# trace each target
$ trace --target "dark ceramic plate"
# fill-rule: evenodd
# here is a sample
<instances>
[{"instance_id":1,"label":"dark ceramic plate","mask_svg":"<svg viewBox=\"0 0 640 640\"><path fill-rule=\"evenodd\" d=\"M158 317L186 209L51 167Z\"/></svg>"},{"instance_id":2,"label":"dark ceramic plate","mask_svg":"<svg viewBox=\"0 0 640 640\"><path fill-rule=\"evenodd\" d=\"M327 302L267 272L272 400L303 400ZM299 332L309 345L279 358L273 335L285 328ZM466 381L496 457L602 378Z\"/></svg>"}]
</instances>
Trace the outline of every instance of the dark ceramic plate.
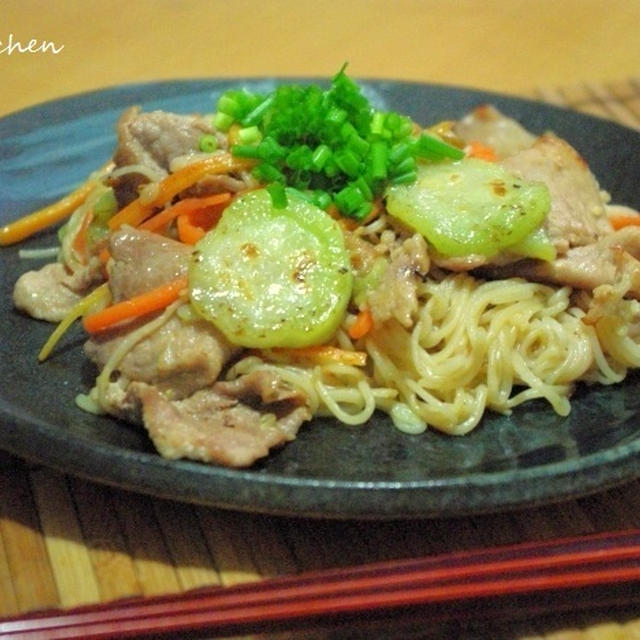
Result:
<instances>
[{"instance_id":1,"label":"dark ceramic plate","mask_svg":"<svg viewBox=\"0 0 640 640\"><path fill-rule=\"evenodd\" d=\"M0 446L12 453L88 479L162 497L227 508L269 513L327 517L435 517L511 509L584 495L640 476L640 378L633 376L617 387L578 388L569 418L558 417L544 402L533 401L509 417L489 415L477 429L462 439L431 433L411 437L395 431L386 417L378 415L363 427L343 427L330 420L316 420L302 428L297 440L250 470L228 470L186 461L166 461L156 454L142 430L108 418L88 415L75 408L74 395L91 387L94 373L81 354L82 333L72 331L49 361L38 365L36 355L52 327L20 315L11 306L11 290L18 275L33 265L18 259L18 247L1 248L2 300L0 307ZM0 225L61 196L108 159L114 146L114 124L123 107L133 104L182 112L213 110L216 96L229 87L246 86L268 91L274 79L170 82L112 88L43 104L0 119ZM479 103L491 102L538 133L551 129L572 142L583 154L615 201L640 208L640 134L608 122L528 101L456 88L393 82L367 82L362 84L374 104L407 113L422 123L458 117ZM54 244L53 231L26 242L27 247L45 247Z\"/></svg>"}]
</instances>

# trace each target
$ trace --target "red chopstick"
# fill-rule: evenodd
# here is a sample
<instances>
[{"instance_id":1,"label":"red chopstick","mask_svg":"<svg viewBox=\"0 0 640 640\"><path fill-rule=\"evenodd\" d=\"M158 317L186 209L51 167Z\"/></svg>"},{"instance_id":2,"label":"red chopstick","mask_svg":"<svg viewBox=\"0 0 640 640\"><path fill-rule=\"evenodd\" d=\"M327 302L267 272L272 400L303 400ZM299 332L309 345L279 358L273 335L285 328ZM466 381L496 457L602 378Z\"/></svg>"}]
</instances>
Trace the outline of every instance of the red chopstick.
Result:
<instances>
[{"instance_id":1,"label":"red chopstick","mask_svg":"<svg viewBox=\"0 0 640 640\"><path fill-rule=\"evenodd\" d=\"M609 585L631 585L640 581L640 530L626 531L454 553L418 559L387 562L272 579L233 587L213 587L176 595L130 600L34 614L0 621L0 635L3 639L72 638L94 639L196 631L246 633L262 631L266 625L299 625L306 620L320 621L336 616L395 610L404 607L462 603L486 599L558 592L564 593Z\"/></svg>"}]
</instances>

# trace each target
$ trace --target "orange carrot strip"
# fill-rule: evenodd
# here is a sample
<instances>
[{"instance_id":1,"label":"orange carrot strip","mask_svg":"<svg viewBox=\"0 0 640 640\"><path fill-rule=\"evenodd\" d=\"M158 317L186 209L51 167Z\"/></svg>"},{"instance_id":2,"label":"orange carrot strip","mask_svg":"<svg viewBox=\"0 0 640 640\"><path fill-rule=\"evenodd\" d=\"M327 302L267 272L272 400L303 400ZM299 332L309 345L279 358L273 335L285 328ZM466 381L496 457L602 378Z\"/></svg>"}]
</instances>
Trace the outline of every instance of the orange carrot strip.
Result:
<instances>
[{"instance_id":1,"label":"orange carrot strip","mask_svg":"<svg viewBox=\"0 0 640 640\"><path fill-rule=\"evenodd\" d=\"M58 201L18 219L11 223L0 228L0 246L10 245L19 242L60 221L67 217L83 203L96 184L95 179L89 179L79 187Z\"/></svg>"},{"instance_id":2,"label":"orange carrot strip","mask_svg":"<svg viewBox=\"0 0 640 640\"><path fill-rule=\"evenodd\" d=\"M640 215L628 214L630 215L611 215L609 219L614 229L617 230L627 226L640 226Z\"/></svg>"},{"instance_id":3,"label":"orange carrot strip","mask_svg":"<svg viewBox=\"0 0 640 640\"><path fill-rule=\"evenodd\" d=\"M210 156L182 168L170 174L158 183L157 193L155 197L149 201L143 201L139 198L133 201L122 209L109 220L109 227L112 231L125 224L136 227L150 216L156 208L164 205L169 202L177 195L194 184L207 175L216 174L222 174L247 169L253 166L253 161L233 158L229 153L223 153Z\"/></svg>"},{"instance_id":4,"label":"orange carrot strip","mask_svg":"<svg viewBox=\"0 0 640 640\"><path fill-rule=\"evenodd\" d=\"M187 276L181 276L165 284L127 300L120 301L101 310L83 317L83 326L88 333L96 333L110 328L121 321L128 320L151 312L160 310L166 307L177 299L182 291L188 286Z\"/></svg>"},{"instance_id":5,"label":"orange carrot strip","mask_svg":"<svg viewBox=\"0 0 640 640\"><path fill-rule=\"evenodd\" d=\"M109 260L111 256L109 249L105 247L100 250L98 257L102 265L106 265Z\"/></svg>"},{"instance_id":6,"label":"orange carrot strip","mask_svg":"<svg viewBox=\"0 0 640 640\"><path fill-rule=\"evenodd\" d=\"M370 332L373 327L373 317L371 311L367 308L366 308L359 312L353 324L349 327L348 332L349 336L353 339L356 340L363 337Z\"/></svg>"},{"instance_id":7,"label":"orange carrot strip","mask_svg":"<svg viewBox=\"0 0 640 640\"><path fill-rule=\"evenodd\" d=\"M482 159L487 161L494 162L498 160L497 154L493 148L477 141L472 141L469 145L467 153L468 157Z\"/></svg>"},{"instance_id":8,"label":"orange carrot strip","mask_svg":"<svg viewBox=\"0 0 640 640\"><path fill-rule=\"evenodd\" d=\"M82 264L86 264L86 254L88 230L93 218L93 212L89 209L84 216L73 239L72 247L78 258Z\"/></svg>"},{"instance_id":9,"label":"orange carrot strip","mask_svg":"<svg viewBox=\"0 0 640 640\"><path fill-rule=\"evenodd\" d=\"M367 353L359 351L351 351L328 345L320 345L300 348L274 348L266 352L261 352L268 360L271 354L278 360L283 360L301 363L318 364L329 364L336 363L357 366L362 366L366 365Z\"/></svg>"},{"instance_id":10,"label":"orange carrot strip","mask_svg":"<svg viewBox=\"0 0 640 640\"><path fill-rule=\"evenodd\" d=\"M178 235L179 240L185 244L194 245L205 235L206 231L204 227L196 224L195 225L191 215L186 214L181 214L176 218Z\"/></svg>"},{"instance_id":11,"label":"orange carrot strip","mask_svg":"<svg viewBox=\"0 0 640 640\"><path fill-rule=\"evenodd\" d=\"M189 214L195 211L226 204L231 200L231 193L225 192L200 198L186 198L177 202L172 206L149 218L140 224L138 228L153 231L157 231L169 222L181 215L185 214Z\"/></svg>"}]
</instances>

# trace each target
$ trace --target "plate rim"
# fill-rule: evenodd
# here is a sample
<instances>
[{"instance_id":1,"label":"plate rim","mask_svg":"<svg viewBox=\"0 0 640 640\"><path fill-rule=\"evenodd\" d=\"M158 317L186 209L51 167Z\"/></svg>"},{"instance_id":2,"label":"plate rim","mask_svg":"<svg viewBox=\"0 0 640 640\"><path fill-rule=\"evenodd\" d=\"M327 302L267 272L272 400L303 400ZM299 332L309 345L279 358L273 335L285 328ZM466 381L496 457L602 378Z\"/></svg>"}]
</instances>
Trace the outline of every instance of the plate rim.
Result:
<instances>
[{"instance_id":1,"label":"plate rim","mask_svg":"<svg viewBox=\"0 0 640 640\"><path fill-rule=\"evenodd\" d=\"M146 471L150 466L154 472L179 472L184 468L198 476L223 477L226 482L248 482L259 486L276 484L296 491L320 489L361 494L373 490L397 495L401 492L414 494L425 489L440 492L472 485L477 491L498 487L506 476L512 482L530 484L543 475L543 470L551 469L562 482L564 490L551 495L545 490L534 490L524 504L521 500L502 501L497 504L479 499L475 506L462 509L440 503L434 507L422 502L416 510L405 507L402 511L379 513L365 501L347 512L342 504L334 510L327 506L319 513L313 508L290 508L282 504L271 504L268 499L260 504L223 504L223 500L192 499L188 501L226 508L282 515L369 518L442 517L512 509L574 498L640 477L640 468L634 468L633 460L640 454L640 438L583 456L531 467L411 481L369 481L315 479L259 473L249 470L231 470L190 461L172 461L163 459L157 454L127 450L107 443L97 442L102 459L110 460L114 457L109 450L137 458ZM270 82L326 82L330 77L280 76L241 76L209 78L181 78L119 84L58 97L11 112L0 117L0 126L15 118L24 118L38 110L44 111L80 100L91 100L106 94L137 92L145 93L162 88L170 90L176 96L185 96L184 90L193 87L220 91L221 87ZM428 88L440 92L461 94L510 103L524 103L531 107L578 116L585 121L594 120L624 130L638 132L610 119L543 102L530 98L461 86L406 80L367 77L356 79L361 85ZM56 455L57 465L27 451L29 445L14 435L13 439L0 443L1 447L16 455L89 480L152 495L180 500L185 498L144 485L142 489L120 483L108 473L102 477L67 469L66 465L72 457L71 450ZM607 465L607 461L621 466L607 483L588 473ZM8 422L20 427L20 420L13 420L5 405L9 406L0 392L0 429L5 431ZM57 442L62 433L59 427L43 423L41 427L46 439ZM91 444L90 439L78 437L73 448L96 451L96 443ZM574 486L578 474L582 483L579 487ZM164 94L155 100L167 99ZM573 476L574 483L567 482Z\"/></svg>"}]
</instances>

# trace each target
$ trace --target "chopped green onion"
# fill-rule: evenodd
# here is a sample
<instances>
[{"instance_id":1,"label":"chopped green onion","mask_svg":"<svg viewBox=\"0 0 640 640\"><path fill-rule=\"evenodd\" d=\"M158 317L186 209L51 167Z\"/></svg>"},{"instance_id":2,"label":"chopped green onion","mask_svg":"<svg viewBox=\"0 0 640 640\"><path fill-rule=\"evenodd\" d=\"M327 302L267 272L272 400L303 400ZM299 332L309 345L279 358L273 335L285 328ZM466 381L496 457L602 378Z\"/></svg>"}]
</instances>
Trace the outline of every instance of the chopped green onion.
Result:
<instances>
[{"instance_id":1,"label":"chopped green onion","mask_svg":"<svg viewBox=\"0 0 640 640\"><path fill-rule=\"evenodd\" d=\"M253 125L254 126L245 127L238 130L238 139L241 144L252 144L256 143L260 141L262 137L260 130L257 126Z\"/></svg>"},{"instance_id":2,"label":"chopped green onion","mask_svg":"<svg viewBox=\"0 0 640 640\"><path fill-rule=\"evenodd\" d=\"M287 148L281 145L271 136L265 136L258 146L259 150L259 157L268 162L274 162L285 159L287 153Z\"/></svg>"},{"instance_id":3,"label":"chopped green onion","mask_svg":"<svg viewBox=\"0 0 640 640\"><path fill-rule=\"evenodd\" d=\"M372 135L377 136L384 136L385 128L386 116L383 112L377 111L372 115L371 127L371 131Z\"/></svg>"},{"instance_id":4,"label":"chopped green onion","mask_svg":"<svg viewBox=\"0 0 640 640\"><path fill-rule=\"evenodd\" d=\"M415 141L413 145L414 154L419 157L433 159L437 159L443 157L458 160L464 157L464 151L446 143L433 136L423 133Z\"/></svg>"},{"instance_id":5,"label":"chopped green onion","mask_svg":"<svg viewBox=\"0 0 640 640\"><path fill-rule=\"evenodd\" d=\"M370 163L370 168L372 177L377 180L383 179L387 177L388 148L385 142L380 141L376 141L371 144Z\"/></svg>"},{"instance_id":6,"label":"chopped green onion","mask_svg":"<svg viewBox=\"0 0 640 640\"><path fill-rule=\"evenodd\" d=\"M261 158L260 150L259 146L251 144L245 144L241 145L232 145L231 150L232 154L238 157L247 158L254 158L258 159Z\"/></svg>"},{"instance_id":7,"label":"chopped green onion","mask_svg":"<svg viewBox=\"0 0 640 640\"><path fill-rule=\"evenodd\" d=\"M233 93L228 93L222 95L219 100L217 107L219 112L227 114L232 115L237 111L238 105L237 101Z\"/></svg>"},{"instance_id":8,"label":"chopped green onion","mask_svg":"<svg viewBox=\"0 0 640 640\"><path fill-rule=\"evenodd\" d=\"M317 170L321 170L324 166L327 161L331 156L332 152L330 148L327 144L321 144L317 146L312 155L311 162L312 167Z\"/></svg>"},{"instance_id":9,"label":"chopped green onion","mask_svg":"<svg viewBox=\"0 0 640 640\"><path fill-rule=\"evenodd\" d=\"M412 156L408 156L399 163L393 167L393 174L396 175L403 174L412 171L416 171L416 159Z\"/></svg>"},{"instance_id":10,"label":"chopped green onion","mask_svg":"<svg viewBox=\"0 0 640 640\"><path fill-rule=\"evenodd\" d=\"M273 182L266 187L266 188L270 195L274 208L279 209L283 209L287 206L288 202L287 194L284 185L280 182Z\"/></svg>"},{"instance_id":11,"label":"chopped green onion","mask_svg":"<svg viewBox=\"0 0 640 640\"><path fill-rule=\"evenodd\" d=\"M215 128L223 132L228 131L234 121L233 116L220 111L215 114L213 122Z\"/></svg>"},{"instance_id":12,"label":"chopped green onion","mask_svg":"<svg viewBox=\"0 0 640 640\"><path fill-rule=\"evenodd\" d=\"M287 156L285 162L289 168L303 170L309 168L312 162L313 154L310 148L304 144L293 149Z\"/></svg>"},{"instance_id":13,"label":"chopped green onion","mask_svg":"<svg viewBox=\"0 0 640 640\"><path fill-rule=\"evenodd\" d=\"M362 175L357 178L353 184L357 187L362 194L365 199L369 202L373 200L373 192L371 187L363 175Z\"/></svg>"},{"instance_id":14,"label":"chopped green onion","mask_svg":"<svg viewBox=\"0 0 640 640\"><path fill-rule=\"evenodd\" d=\"M208 153L215 152L218 148L218 141L214 134L204 134L199 141L199 147L200 151Z\"/></svg>"},{"instance_id":15,"label":"chopped green onion","mask_svg":"<svg viewBox=\"0 0 640 640\"><path fill-rule=\"evenodd\" d=\"M325 191L320 190L316 190L313 194L312 201L316 206L322 209L326 209L330 206L331 202L331 196Z\"/></svg>"},{"instance_id":16,"label":"chopped green onion","mask_svg":"<svg viewBox=\"0 0 640 640\"><path fill-rule=\"evenodd\" d=\"M348 116L348 114L346 110L334 107L327 113L326 120L328 123L341 124L345 122Z\"/></svg>"},{"instance_id":17,"label":"chopped green onion","mask_svg":"<svg viewBox=\"0 0 640 640\"><path fill-rule=\"evenodd\" d=\"M370 143L356 133L355 133L349 137L346 146L353 152L360 157L364 157L368 152L370 147Z\"/></svg>"},{"instance_id":18,"label":"chopped green onion","mask_svg":"<svg viewBox=\"0 0 640 640\"><path fill-rule=\"evenodd\" d=\"M357 186L350 184L339 191L334 197L334 201L339 210L340 210L348 215L352 215L356 213L366 200Z\"/></svg>"},{"instance_id":19,"label":"chopped green onion","mask_svg":"<svg viewBox=\"0 0 640 640\"><path fill-rule=\"evenodd\" d=\"M393 165L397 165L412 154L412 147L410 142L406 141L401 141L393 145L389 150L389 162Z\"/></svg>"},{"instance_id":20,"label":"chopped green onion","mask_svg":"<svg viewBox=\"0 0 640 640\"><path fill-rule=\"evenodd\" d=\"M396 185L399 184L409 184L413 182L417 179L417 170L411 170L402 174L396 175L391 178L391 183Z\"/></svg>"},{"instance_id":21,"label":"chopped green onion","mask_svg":"<svg viewBox=\"0 0 640 640\"><path fill-rule=\"evenodd\" d=\"M461 157L463 152L432 136L416 136L412 119L401 114L374 109L359 87L345 72L346 65L332 78L330 87L325 90L316 85L303 86L284 84L265 95L250 92L230 90L219 96L214 123L219 130L227 131L234 122L238 125L237 143L231 147L231 154L257 160L252 172L256 179L267 184L275 182L307 194L311 201L326 209L332 201L342 214L359 219L372 209L372 201L380 197L389 183L403 183L416 179L416 159L437 162Z\"/></svg>"},{"instance_id":22,"label":"chopped green onion","mask_svg":"<svg viewBox=\"0 0 640 640\"><path fill-rule=\"evenodd\" d=\"M354 178L358 176L360 171L360 162L357 156L349 149L342 149L335 153L334 156L336 162L339 168L347 175Z\"/></svg>"},{"instance_id":23,"label":"chopped green onion","mask_svg":"<svg viewBox=\"0 0 640 640\"><path fill-rule=\"evenodd\" d=\"M358 220L362 220L367 217L368 214L372 211L373 207L372 202L368 201L364 201L358 208L351 217L352 217Z\"/></svg>"},{"instance_id":24,"label":"chopped green onion","mask_svg":"<svg viewBox=\"0 0 640 640\"><path fill-rule=\"evenodd\" d=\"M265 183L274 182L281 182L285 181L285 176L278 168L271 164L263 162L255 167L252 172L255 178Z\"/></svg>"},{"instance_id":25,"label":"chopped green onion","mask_svg":"<svg viewBox=\"0 0 640 640\"><path fill-rule=\"evenodd\" d=\"M245 126L250 126L257 125L261 120L264 115L270 108L275 98L275 94L273 94L260 102L256 107L245 116L241 123Z\"/></svg>"}]
</instances>

